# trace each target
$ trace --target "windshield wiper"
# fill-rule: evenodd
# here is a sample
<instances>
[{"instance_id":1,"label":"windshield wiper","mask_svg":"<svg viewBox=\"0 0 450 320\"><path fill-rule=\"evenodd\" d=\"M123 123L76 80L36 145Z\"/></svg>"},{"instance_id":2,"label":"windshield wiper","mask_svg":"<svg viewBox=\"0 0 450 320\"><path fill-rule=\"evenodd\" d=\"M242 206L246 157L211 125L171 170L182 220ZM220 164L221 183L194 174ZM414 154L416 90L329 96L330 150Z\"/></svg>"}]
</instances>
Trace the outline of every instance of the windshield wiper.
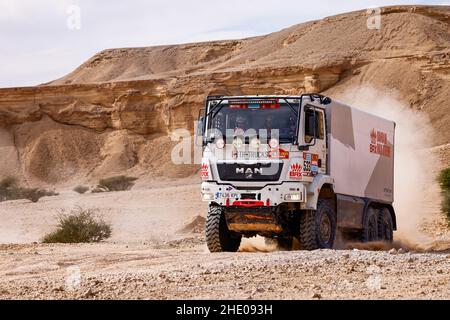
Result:
<instances>
[{"instance_id":1,"label":"windshield wiper","mask_svg":"<svg viewBox=\"0 0 450 320\"><path fill-rule=\"evenodd\" d=\"M212 118L210 119L214 119L217 114L225 105L221 105L223 101L223 99L221 100L215 105L213 107L208 113L207 116L209 116ZM211 115L213 112L215 113L211 117ZM217 108L217 112L216 110Z\"/></svg>"},{"instance_id":2,"label":"windshield wiper","mask_svg":"<svg viewBox=\"0 0 450 320\"><path fill-rule=\"evenodd\" d=\"M295 108L288 102L286 98L284 98L284 100L286 103L291 109L295 114L297 117L298 115L297 109L296 111Z\"/></svg>"}]
</instances>

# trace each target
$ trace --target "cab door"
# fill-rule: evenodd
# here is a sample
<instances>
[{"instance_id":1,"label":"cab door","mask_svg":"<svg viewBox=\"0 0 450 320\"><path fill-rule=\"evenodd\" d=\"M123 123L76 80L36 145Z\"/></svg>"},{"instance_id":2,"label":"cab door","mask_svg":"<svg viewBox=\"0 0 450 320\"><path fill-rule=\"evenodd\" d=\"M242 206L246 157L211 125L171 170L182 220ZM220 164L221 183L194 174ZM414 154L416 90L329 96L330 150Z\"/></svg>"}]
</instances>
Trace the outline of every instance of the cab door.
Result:
<instances>
[{"instance_id":1,"label":"cab door","mask_svg":"<svg viewBox=\"0 0 450 320\"><path fill-rule=\"evenodd\" d=\"M325 174L327 165L326 163L327 155L326 135L325 116L325 110L311 105L306 105L304 109L304 138L303 145L309 146L303 152L303 158L304 162L303 171L305 176L313 177L319 173Z\"/></svg>"}]
</instances>

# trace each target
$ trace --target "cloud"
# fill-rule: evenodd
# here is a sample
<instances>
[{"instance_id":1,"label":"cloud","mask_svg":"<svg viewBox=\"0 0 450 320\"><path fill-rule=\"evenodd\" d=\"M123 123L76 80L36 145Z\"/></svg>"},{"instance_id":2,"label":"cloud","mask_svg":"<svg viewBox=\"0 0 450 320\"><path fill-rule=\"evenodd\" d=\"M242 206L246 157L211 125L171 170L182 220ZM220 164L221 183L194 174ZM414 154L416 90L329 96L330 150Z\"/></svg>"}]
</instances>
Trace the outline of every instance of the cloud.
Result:
<instances>
[{"instance_id":1,"label":"cloud","mask_svg":"<svg viewBox=\"0 0 450 320\"><path fill-rule=\"evenodd\" d=\"M406 4L412 1L356 0L339 1L325 0L312 2L303 0L250 0L246 1L238 0L219 1L199 0L186 1L178 0L137 0L131 1L109 0L39 0L0 0L0 7L0 82L0 86L10 86L33 85L52 80L71 71L89 57L99 51L107 48L144 46L214 40L241 38L269 33L295 24L328 16L372 6L382 6L394 4ZM70 30L67 26L67 20L71 17L67 10L70 5L78 5L81 11L81 29ZM426 3L443 3L440 1L426 1ZM424 0L415 2L425 4Z\"/></svg>"}]
</instances>

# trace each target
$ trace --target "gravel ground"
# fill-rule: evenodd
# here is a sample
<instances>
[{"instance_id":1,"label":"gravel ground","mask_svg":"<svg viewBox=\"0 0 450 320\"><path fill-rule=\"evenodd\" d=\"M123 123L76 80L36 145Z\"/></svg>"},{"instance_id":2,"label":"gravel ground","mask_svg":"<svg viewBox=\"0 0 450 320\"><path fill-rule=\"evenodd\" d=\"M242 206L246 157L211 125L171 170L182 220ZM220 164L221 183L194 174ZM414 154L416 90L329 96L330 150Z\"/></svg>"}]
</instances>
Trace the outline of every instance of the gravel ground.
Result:
<instances>
[{"instance_id":1,"label":"gravel ground","mask_svg":"<svg viewBox=\"0 0 450 320\"><path fill-rule=\"evenodd\" d=\"M425 299L450 299L450 251L417 253L393 249L389 251L343 250L293 251L289 252L251 253L246 252L213 254L208 253L200 237L179 241L156 244L117 244L49 245L5 245L1 247L0 299L242 299Z\"/></svg>"},{"instance_id":2,"label":"gravel ground","mask_svg":"<svg viewBox=\"0 0 450 320\"><path fill-rule=\"evenodd\" d=\"M244 239L239 253L210 254L207 250L203 236L205 205L199 201L198 184L166 186L112 193L79 195L72 192L63 192L58 196L45 198L36 203L23 200L0 202L0 299L347 299L400 299L404 298L425 299L450 299L450 233L442 216L429 216L429 222L423 225L422 233L431 234L435 242L417 247L405 241L396 233L395 249L377 244L358 246L359 250L354 249L280 252L273 246L266 245L263 238ZM113 235L106 243L88 244L39 244L40 238L55 227L57 209L70 209L75 206L97 209L112 226Z\"/></svg>"}]
</instances>

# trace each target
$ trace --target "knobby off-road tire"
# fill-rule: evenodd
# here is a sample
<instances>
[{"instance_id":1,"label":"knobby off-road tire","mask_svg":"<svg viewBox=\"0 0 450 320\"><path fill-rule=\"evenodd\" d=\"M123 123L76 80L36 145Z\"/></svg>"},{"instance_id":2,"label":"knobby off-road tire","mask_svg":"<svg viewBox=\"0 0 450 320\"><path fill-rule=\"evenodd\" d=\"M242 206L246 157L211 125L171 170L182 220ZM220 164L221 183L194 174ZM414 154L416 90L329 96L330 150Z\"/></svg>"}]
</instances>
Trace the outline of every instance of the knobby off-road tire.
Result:
<instances>
[{"instance_id":1,"label":"knobby off-road tire","mask_svg":"<svg viewBox=\"0 0 450 320\"><path fill-rule=\"evenodd\" d=\"M368 242L377 241L379 240L378 215L378 210L372 207L369 207L367 213L365 220L364 219L363 229L361 233L361 241L364 242Z\"/></svg>"},{"instance_id":2,"label":"knobby off-road tire","mask_svg":"<svg viewBox=\"0 0 450 320\"><path fill-rule=\"evenodd\" d=\"M303 249L310 250L325 248L332 248L334 242L336 231L336 219L335 210L329 201L324 199L319 199L317 205L317 211L310 210L303 212L300 218L300 232L298 238Z\"/></svg>"},{"instance_id":3,"label":"knobby off-road tire","mask_svg":"<svg viewBox=\"0 0 450 320\"><path fill-rule=\"evenodd\" d=\"M218 206L210 206L208 212L205 225L205 230L207 246L210 252L236 252L239 248L241 241L241 235L240 235L229 230L226 221L223 209Z\"/></svg>"},{"instance_id":4,"label":"knobby off-road tire","mask_svg":"<svg viewBox=\"0 0 450 320\"><path fill-rule=\"evenodd\" d=\"M379 240L380 240L388 242L392 242L393 240L393 223L391 215L388 209L386 208L382 208L378 210L378 236Z\"/></svg>"}]
</instances>

